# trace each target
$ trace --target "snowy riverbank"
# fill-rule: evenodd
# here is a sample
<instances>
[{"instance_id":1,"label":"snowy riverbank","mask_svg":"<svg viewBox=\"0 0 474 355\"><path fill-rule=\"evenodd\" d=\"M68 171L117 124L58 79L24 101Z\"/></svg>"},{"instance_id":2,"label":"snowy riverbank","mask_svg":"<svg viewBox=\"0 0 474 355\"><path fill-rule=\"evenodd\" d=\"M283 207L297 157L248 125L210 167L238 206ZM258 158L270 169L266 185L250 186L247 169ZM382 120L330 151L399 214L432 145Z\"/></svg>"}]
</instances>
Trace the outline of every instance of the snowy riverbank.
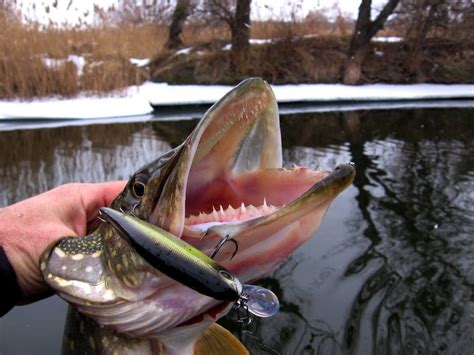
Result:
<instances>
[{"instance_id":1,"label":"snowy riverbank","mask_svg":"<svg viewBox=\"0 0 474 355\"><path fill-rule=\"evenodd\" d=\"M152 112L154 108L175 106L180 108L190 105L209 105L214 103L232 88L231 86L173 85L149 82L137 87L131 87L110 96L90 96L82 95L78 97L65 99L53 98L45 98L28 101L0 101L0 119L14 120L19 119L90 119L146 115ZM368 106L381 108L382 102L389 107L393 107L395 102L405 102L409 107L411 102L423 100L474 99L474 85L457 84L453 85L423 84L402 85L380 84L357 86L349 86L337 84L302 84L300 85L276 85L272 86L278 102L282 104L298 103L323 105L337 110L338 102L351 102L354 107L361 107L361 103L372 102ZM462 101L457 100L452 103L459 102L462 106Z\"/></svg>"}]
</instances>

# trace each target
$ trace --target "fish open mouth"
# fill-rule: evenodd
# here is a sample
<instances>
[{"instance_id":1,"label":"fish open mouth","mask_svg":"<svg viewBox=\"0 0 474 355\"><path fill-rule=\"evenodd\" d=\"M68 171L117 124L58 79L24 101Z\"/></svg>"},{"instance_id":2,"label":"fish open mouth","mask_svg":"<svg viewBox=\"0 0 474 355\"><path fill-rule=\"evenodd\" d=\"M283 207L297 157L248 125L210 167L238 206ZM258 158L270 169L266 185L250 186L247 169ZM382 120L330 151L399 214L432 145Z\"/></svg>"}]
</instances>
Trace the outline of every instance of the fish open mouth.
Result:
<instances>
[{"instance_id":1,"label":"fish open mouth","mask_svg":"<svg viewBox=\"0 0 474 355\"><path fill-rule=\"evenodd\" d=\"M231 91L208 111L183 144L137 171L111 207L131 212L140 218L158 226L185 240L209 255L224 238L233 238L238 246L237 254L231 243L225 243L215 255L215 259L238 277L243 284L265 276L314 234L331 202L352 183L355 173L353 164L341 164L331 172L300 167L282 169L282 151L277 102L269 85L261 79L248 79ZM40 266L46 281L66 300L72 304L82 313L120 333L125 333L135 337L165 337L165 332L187 333L194 323L201 332L204 322L212 322L228 311L230 305L222 306L219 301L200 294L161 273L146 261L105 222L94 233L82 239L66 238L44 252ZM172 339L181 339L176 333L172 333Z\"/></svg>"},{"instance_id":2,"label":"fish open mouth","mask_svg":"<svg viewBox=\"0 0 474 355\"><path fill-rule=\"evenodd\" d=\"M356 172L352 164L340 164L332 172L295 166L291 169L282 169L282 150L277 103L270 86L261 79L249 79L239 85L209 110L193 132L179 149L176 160L150 216L149 221L182 238L209 255L222 238L232 238L238 243L238 252L234 255L235 250L231 243L225 244L214 257L240 278L241 282L249 282L267 275L310 237L318 227L328 207L338 194L351 184ZM195 321L200 322L202 314L212 314L215 306L202 311Z\"/></svg>"},{"instance_id":3,"label":"fish open mouth","mask_svg":"<svg viewBox=\"0 0 474 355\"><path fill-rule=\"evenodd\" d=\"M281 261L317 229L327 208L334 198L352 182L355 172L354 167L349 164L341 165L332 172L301 167L282 169L282 152L278 110L276 100L270 86L261 79L253 78L243 82L212 107L178 151L175 162L152 212L149 221L184 239L204 251L212 249L220 238L228 237L233 238L239 243L239 253L245 259L245 250L251 250L254 254L262 251L257 246L271 247L269 240L279 249L277 256L273 255L274 260ZM232 252L231 248L224 248L218 259L224 261ZM274 238L282 229L286 229L285 237ZM238 267L228 265L234 272Z\"/></svg>"}]
</instances>

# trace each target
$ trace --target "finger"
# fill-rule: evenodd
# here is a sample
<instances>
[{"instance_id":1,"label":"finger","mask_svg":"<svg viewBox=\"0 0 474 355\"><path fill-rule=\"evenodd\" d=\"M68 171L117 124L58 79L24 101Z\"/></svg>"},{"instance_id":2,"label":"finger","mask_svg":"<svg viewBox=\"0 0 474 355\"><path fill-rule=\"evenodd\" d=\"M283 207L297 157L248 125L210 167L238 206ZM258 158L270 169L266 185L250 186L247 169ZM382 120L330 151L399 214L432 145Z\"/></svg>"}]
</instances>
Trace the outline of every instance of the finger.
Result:
<instances>
[{"instance_id":1,"label":"finger","mask_svg":"<svg viewBox=\"0 0 474 355\"><path fill-rule=\"evenodd\" d=\"M97 212L100 207L109 206L118 195L122 191L126 184L126 181L114 181L112 182L101 183L95 184L90 184L88 189L81 190L81 197L83 208L89 221L97 215Z\"/></svg>"},{"instance_id":2,"label":"finger","mask_svg":"<svg viewBox=\"0 0 474 355\"><path fill-rule=\"evenodd\" d=\"M99 184L103 189L103 201L104 203L99 207L108 206L109 206L118 195L124 188L126 184L126 181L112 181L114 182L110 182Z\"/></svg>"},{"instance_id":3,"label":"finger","mask_svg":"<svg viewBox=\"0 0 474 355\"><path fill-rule=\"evenodd\" d=\"M123 189L127 181L115 181L107 183L96 184L96 188L101 189L102 193L102 201L98 201L98 204L93 204L86 210L87 226L87 232L94 230L98 227L99 223L98 217L98 210L100 207L109 206Z\"/></svg>"}]
</instances>

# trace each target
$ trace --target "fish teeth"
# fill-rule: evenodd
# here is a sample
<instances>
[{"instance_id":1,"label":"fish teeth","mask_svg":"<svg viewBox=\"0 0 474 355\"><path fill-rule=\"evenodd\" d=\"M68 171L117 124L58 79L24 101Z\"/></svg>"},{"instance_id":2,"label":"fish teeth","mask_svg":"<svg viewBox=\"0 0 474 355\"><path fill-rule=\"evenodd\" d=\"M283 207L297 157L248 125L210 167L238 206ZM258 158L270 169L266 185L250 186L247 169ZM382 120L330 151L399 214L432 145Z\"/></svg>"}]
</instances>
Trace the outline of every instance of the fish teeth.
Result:
<instances>
[{"instance_id":1,"label":"fish teeth","mask_svg":"<svg viewBox=\"0 0 474 355\"><path fill-rule=\"evenodd\" d=\"M207 215L202 212L200 212L198 217L198 221L199 219L200 223L203 223L205 220L205 216Z\"/></svg>"},{"instance_id":2,"label":"fish teeth","mask_svg":"<svg viewBox=\"0 0 474 355\"><path fill-rule=\"evenodd\" d=\"M210 215L212 216L212 220L214 221L218 221L219 219L219 214L216 210L214 206L213 205L213 209Z\"/></svg>"},{"instance_id":3,"label":"fish teeth","mask_svg":"<svg viewBox=\"0 0 474 355\"><path fill-rule=\"evenodd\" d=\"M251 205L250 204L247 208L249 212L249 215L252 217L259 217L261 215L257 208L255 206Z\"/></svg>"},{"instance_id":4,"label":"fish teeth","mask_svg":"<svg viewBox=\"0 0 474 355\"><path fill-rule=\"evenodd\" d=\"M226 216L226 215L222 206L221 204L220 207L220 208L218 212L219 217L219 221L224 221Z\"/></svg>"},{"instance_id":5,"label":"fish teeth","mask_svg":"<svg viewBox=\"0 0 474 355\"><path fill-rule=\"evenodd\" d=\"M220 204L217 210L215 206L212 206L212 210L208 213L202 211L195 215L191 215L186 218L186 225L202 224L210 222L224 222L244 220L255 218L268 215L276 211L278 208L268 203L264 197L262 204L258 207L251 204L246 205L243 201L240 206L236 208L229 204L226 209Z\"/></svg>"},{"instance_id":6,"label":"fish teeth","mask_svg":"<svg viewBox=\"0 0 474 355\"><path fill-rule=\"evenodd\" d=\"M229 206L226 211L227 216L231 217L232 221L237 215L237 213L235 209L230 205Z\"/></svg>"},{"instance_id":7,"label":"fish teeth","mask_svg":"<svg viewBox=\"0 0 474 355\"><path fill-rule=\"evenodd\" d=\"M261 206L261 210L263 213L264 214L268 214L268 213L270 210L269 206L266 204L265 204Z\"/></svg>"}]
</instances>

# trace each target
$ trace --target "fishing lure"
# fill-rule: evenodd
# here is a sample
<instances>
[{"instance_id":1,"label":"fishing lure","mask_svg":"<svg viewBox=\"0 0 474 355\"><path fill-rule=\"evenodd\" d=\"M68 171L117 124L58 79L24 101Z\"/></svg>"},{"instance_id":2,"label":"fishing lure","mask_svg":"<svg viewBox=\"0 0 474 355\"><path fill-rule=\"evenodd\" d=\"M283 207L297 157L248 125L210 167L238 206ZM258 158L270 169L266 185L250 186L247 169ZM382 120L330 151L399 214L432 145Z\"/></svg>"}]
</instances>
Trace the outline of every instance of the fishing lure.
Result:
<instances>
[{"instance_id":1,"label":"fishing lure","mask_svg":"<svg viewBox=\"0 0 474 355\"><path fill-rule=\"evenodd\" d=\"M259 317L269 317L277 313L279 309L279 300L272 291L256 285L242 284L238 278L221 265L195 247L160 228L131 215L109 208L100 208L102 218L116 229L146 261L166 275L204 295L220 300L237 303L238 308Z\"/></svg>"}]
</instances>

